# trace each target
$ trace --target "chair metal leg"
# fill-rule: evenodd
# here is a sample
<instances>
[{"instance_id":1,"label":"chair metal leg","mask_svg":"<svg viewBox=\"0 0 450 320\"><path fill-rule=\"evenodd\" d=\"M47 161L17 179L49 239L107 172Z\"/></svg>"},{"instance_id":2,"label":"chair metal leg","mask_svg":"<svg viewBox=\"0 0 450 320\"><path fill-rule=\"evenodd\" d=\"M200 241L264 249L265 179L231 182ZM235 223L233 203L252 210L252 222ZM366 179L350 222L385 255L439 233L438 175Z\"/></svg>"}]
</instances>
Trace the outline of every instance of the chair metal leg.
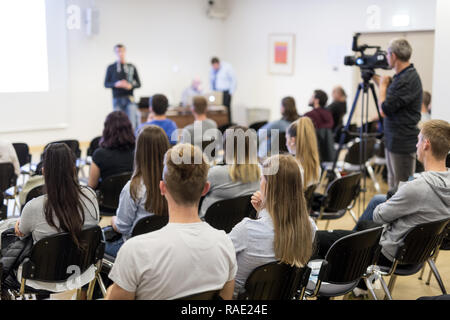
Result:
<instances>
[{"instance_id":1,"label":"chair metal leg","mask_svg":"<svg viewBox=\"0 0 450 320\"><path fill-rule=\"evenodd\" d=\"M448 294L447 293L446 290L439 273L433 260L432 259L428 259L427 261L438 283L443 294L444 295ZM430 273L431 275L431 272ZM428 282L429 284L429 281Z\"/></svg>"},{"instance_id":2,"label":"chair metal leg","mask_svg":"<svg viewBox=\"0 0 450 320\"><path fill-rule=\"evenodd\" d=\"M25 279L22 277L21 281L20 294L22 296L24 295L25 289L26 279Z\"/></svg>"},{"instance_id":3,"label":"chair metal leg","mask_svg":"<svg viewBox=\"0 0 450 320\"><path fill-rule=\"evenodd\" d=\"M418 280L422 280L426 265L424 263L424 265L419 276Z\"/></svg>"},{"instance_id":4,"label":"chair metal leg","mask_svg":"<svg viewBox=\"0 0 450 320\"><path fill-rule=\"evenodd\" d=\"M439 250L437 250L434 255L430 260L431 260L435 263L437 259L439 252ZM426 283L426 285L429 285L430 283L432 270L430 267L430 269Z\"/></svg>"},{"instance_id":5,"label":"chair metal leg","mask_svg":"<svg viewBox=\"0 0 450 320\"><path fill-rule=\"evenodd\" d=\"M358 219L357 219L355 214L352 209L349 209L349 211L355 223L359 222L358 221Z\"/></svg>"},{"instance_id":6,"label":"chair metal leg","mask_svg":"<svg viewBox=\"0 0 450 320\"><path fill-rule=\"evenodd\" d=\"M388 285L388 289L391 294L392 294L394 286L395 286L395 284L397 277L395 274L392 274Z\"/></svg>"},{"instance_id":7,"label":"chair metal leg","mask_svg":"<svg viewBox=\"0 0 450 320\"><path fill-rule=\"evenodd\" d=\"M329 230L328 229L330 223L330 220L327 220L325 227L325 230Z\"/></svg>"},{"instance_id":8,"label":"chair metal leg","mask_svg":"<svg viewBox=\"0 0 450 320\"><path fill-rule=\"evenodd\" d=\"M82 290L83 289L79 288L77 290L76 296L76 300L81 300Z\"/></svg>"},{"instance_id":9,"label":"chair metal leg","mask_svg":"<svg viewBox=\"0 0 450 320\"><path fill-rule=\"evenodd\" d=\"M373 288L371 281L368 280L370 279L364 278L364 281L370 293L374 300L378 300Z\"/></svg>"},{"instance_id":10,"label":"chair metal leg","mask_svg":"<svg viewBox=\"0 0 450 320\"><path fill-rule=\"evenodd\" d=\"M383 290L385 294L384 300L393 300L389 289L384 280L383 277L380 277L380 281L382 285Z\"/></svg>"}]
</instances>

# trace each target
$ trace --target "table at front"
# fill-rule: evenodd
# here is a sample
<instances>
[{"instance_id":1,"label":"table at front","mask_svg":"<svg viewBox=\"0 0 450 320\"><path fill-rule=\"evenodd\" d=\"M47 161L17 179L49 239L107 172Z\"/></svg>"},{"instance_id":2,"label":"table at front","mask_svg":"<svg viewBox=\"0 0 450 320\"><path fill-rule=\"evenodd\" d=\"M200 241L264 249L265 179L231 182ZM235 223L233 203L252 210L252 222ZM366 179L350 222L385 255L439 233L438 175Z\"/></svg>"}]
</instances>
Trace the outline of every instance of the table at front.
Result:
<instances>
[{"instance_id":1,"label":"table at front","mask_svg":"<svg viewBox=\"0 0 450 320\"><path fill-rule=\"evenodd\" d=\"M192 113L188 108L177 107L175 108L171 108L166 112L167 117L175 122L178 128L183 128L188 125L194 122L194 117ZM208 118L213 120L217 123L218 127L228 124L228 112L225 106L212 106L208 107L207 116ZM146 108L138 110L141 112L141 123L146 123L149 112L150 111Z\"/></svg>"}]
</instances>

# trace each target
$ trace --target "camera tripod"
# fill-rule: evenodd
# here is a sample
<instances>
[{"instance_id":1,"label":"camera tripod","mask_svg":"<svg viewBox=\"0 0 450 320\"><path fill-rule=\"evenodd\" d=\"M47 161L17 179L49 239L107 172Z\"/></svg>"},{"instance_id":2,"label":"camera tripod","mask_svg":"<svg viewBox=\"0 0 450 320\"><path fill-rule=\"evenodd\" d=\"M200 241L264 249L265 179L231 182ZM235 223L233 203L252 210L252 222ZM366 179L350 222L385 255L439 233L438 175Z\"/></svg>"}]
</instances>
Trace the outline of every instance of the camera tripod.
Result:
<instances>
[{"instance_id":1,"label":"camera tripod","mask_svg":"<svg viewBox=\"0 0 450 320\"><path fill-rule=\"evenodd\" d=\"M358 86L349 116L346 124L341 134L339 142L339 147L336 153L332 168L330 173L333 177L336 173L336 165L347 135L358 136L354 133L350 133L349 129L356 107L359 98L362 92L361 116L359 133L358 135L360 139L359 158L359 166L362 174L361 179L362 185L360 191L364 194L359 199L361 205L361 198L363 202L363 206L365 209L365 193L367 192L366 183L367 175L365 163L367 156L367 146L368 138L378 136L380 133L369 133L369 123L368 119L369 111L369 89L372 94L378 116L380 127L383 132L382 122L382 118L378 108L378 101L374 85L371 80L375 73L373 69L361 69L361 76L363 80Z\"/></svg>"}]
</instances>

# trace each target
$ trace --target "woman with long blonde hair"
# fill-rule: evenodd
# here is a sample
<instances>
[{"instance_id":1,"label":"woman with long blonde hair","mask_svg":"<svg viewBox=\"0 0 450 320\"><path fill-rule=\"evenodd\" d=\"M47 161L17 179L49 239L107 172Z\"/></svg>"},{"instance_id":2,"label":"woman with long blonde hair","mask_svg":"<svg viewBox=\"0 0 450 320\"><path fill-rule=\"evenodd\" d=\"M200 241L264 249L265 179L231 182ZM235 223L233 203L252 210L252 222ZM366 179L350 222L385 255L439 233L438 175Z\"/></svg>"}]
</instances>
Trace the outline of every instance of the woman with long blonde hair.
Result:
<instances>
[{"instance_id":1,"label":"woman with long blonde hair","mask_svg":"<svg viewBox=\"0 0 450 320\"><path fill-rule=\"evenodd\" d=\"M203 200L200 211L200 217L203 219L208 208L215 202L252 194L259 188L260 171L257 158L256 135L252 136L252 132L245 127L241 126L234 126L226 130L223 143L225 165L220 165L210 168L208 175L208 180L210 183L210 190Z\"/></svg>"},{"instance_id":2,"label":"woman with long blonde hair","mask_svg":"<svg viewBox=\"0 0 450 320\"><path fill-rule=\"evenodd\" d=\"M299 164L291 155L276 155L267 159L263 164L263 173L260 180L260 191L255 192L252 198L251 203L258 212L258 220L245 218L233 228L229 235L233 242L236 252L238 267L235 283L235 295L239 294L244 287L246 281L251 272L257 267L270 262L279 261L293 266L302 267L309 261L313 251L313 240L316 229L315 224L308 214L306 203L303 193L303 185L301 172Z\"/></svg>"},{"instance_id":3,"label":"woman with long blonde hair","mask_svg":"<svg viewBox=\"0 0 450 320\"><path fill-rule=\"evenodd\" d=\"M164 131L159 126L151 125L144 128L138 135L134 163L134 172L132 178L124 187L121 193L118 207L116 214L113 218L111 223L114 230L122 234L122 238L114 242L107 242L105 252L112 256L116 256L118 251L121 246L131 235L133 228L138 221L145 216L152 215L167 216L168 210L167 201L161 194L159 188L159 184L161 180L164 164L164 155L170 147L169 141Z\"/></svg>"},{"instance_id":4,"label":"woman with long blonde hair","mask_svg":"<svg viewBox=\"0 0 450 320\"><path fill-rule=\"evenodd\" d=\"M301 117L290 125L286 133L286 145L290 153L294 155L297 160L302 166L304 173L303 173L305 189L310 186L319 183L321 171L316 133L314 125L311 119L307 117Z\"/></svg>"}]
</instances>

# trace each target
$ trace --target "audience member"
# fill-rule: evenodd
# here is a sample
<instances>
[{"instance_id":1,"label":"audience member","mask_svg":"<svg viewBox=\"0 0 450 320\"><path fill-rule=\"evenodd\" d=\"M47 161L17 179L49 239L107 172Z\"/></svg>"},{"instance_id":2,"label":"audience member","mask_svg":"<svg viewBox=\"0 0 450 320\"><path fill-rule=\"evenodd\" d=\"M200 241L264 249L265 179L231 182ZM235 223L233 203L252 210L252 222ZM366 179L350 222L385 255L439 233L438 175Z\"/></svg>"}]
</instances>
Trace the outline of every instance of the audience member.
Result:
<instances>
[{"instance_id":1,"label":"audience member","mask_svg":"<svg viewBox=\"0 0 450 320\"><path fill-rule=\"evenodd\" d=\"M208 193L209 185L207 181L208 164L200 149L189 144L178 144L166 152L164 159L164 167L162 180L160 184L160 192L167 199L169 211L169 221L168 225L159 230L132 238L124 243L119 252L109 276L115 282L108 290L106 299L111 300L118 299L122 300L131 299L143 300L152 299L175 299L207 291L220 290L221 297L225 299L231 299L234 287L234 280L237 268L235 252L232 243L224 231L220 231L201 221L198 216L198 205L201 195Z\"/></svg>"},{"instance_id":2,"label":"audience member","mask_svg":"<svg viewBox=\"0 0 450 320\"><path fill-rule=\"evenodd\" d=\"M155 125L161 127L165 132L169 140L172 145L176 144L178 137L172 137L174 132L176 132L177 126L175 122L167 118L166 113L169 106L168 100L166 96L161 94L156 94L152 96L149 109L150 113L148 117L147 122L140 125L136 132L136 137L142 128L148 125Z\"/></svg>"},{"instance_id":3,"label":"audience member","mask_svg":"<svg viewBox=\"0 0 450 320\"><path fill-rule=\"evenodd\" d=\"M296 107L295 99L292 97L286 97L282 99L281 104L280 110L282 118L278 120L270 122L261 127L258 131L258 137L259 143L258 156L262 159L270 155L271 147L271 130L277 130L278 134L286 132L287 129L291 123L299 118L299 116Z\"/></svg>"},{"instance_id":4,"label":"audience member","mask_svg":"<svg viewBox=\"0 0 450 320\"><path fill-rule=\"evenodd\" d=\"M248 128L239 126L235 126L226 130L224 140L225 165L220 165L212 167L209 171L208 176L208 180L210 184L210 188L202 203L200 213L200 218L204 218L207 210L211 205L218 201L230 199L252 194L259 188L260 171L257 159L256 150L256 134L252 142L252 137L248 135ZM250 145L254 142L254 148Z\"/></svg>"},{"instance_id":5,"label":"audience member","mask_svg":"<svg viewBox=\"0 0 450 320\"><path fill-rule=\"evenodd\" d=\"M191 109L193 115L195 120L193 124L188 125L182 130L181 143L189 143L197 146L201 148L202 146L202 141L207 141L215 139L217 141L218 139L217 130L210 130L213 129L217 129L217 123L213 120L208 118L206 112L208 107L206 98L202 96L197 96L193 98L193 103Z\"/></svg>"},{"instance_id":6,"label":"audience member","mask_svg":"<svg viewBox=\"0 0 450 320\"><path fill-rule=\"evenodd\" d=\"M420 123L430 120L431 120L431 116L430 112L431 106L431 95L428 91L424 91L423 94L423 96L421 108L421 118Z\"/></svg>"},{"instance_id":7,"label":"audience member","mask_svg":"<svg viewBox=\"0 0 450 320\"><path fill-rule=\"evenodd\" d=\"M423 93L421 80L413 64L409 61L412 54L412 48L406 39L395 39L391 41L387 50L387 59L390 67L394 69L396 74L393 78L386 76L380 77L376 75L372 78L379 87L379 111L384 120L383 126L386 151L385 150L388 173L388 184L390 190L396 190L400 181L406 181L414 174L416 161L415 147L419 130L417 126L420 120L421 115L420 113Z\"/></svg>"},{"instance_id":8,"label":"audience member","mask_svg":"<svg viewBox=\"0 0 450 320\"><path fill-rule=\"evenodd\" d=\"M46 185L45 184L45 180L42 171L42 160L37 166L35 171L26 182L22 188L19 193L19 203L21 208L23 208L26 202L26 199L29 192L35 188Z\"/></svg>"},{"instance_id":9,"label":"audience member","mask_svg":"<svg viewBox=\"0 0 450 320\"><path fill-rule=\"evenodd\" d=\"M83 248L83 243L80 242L80 236L83 226L97 225L99 221L99 210L95 192L91 188L80 186L78 181L74 155L67 145L62 143L55 143L48 146L44 153L42 170L44 177L47 194L36 198L27 203L22 212L21 217L17 220L15 228L16 235L20 237L31 235L34 243L41 239L60 232L67 232L78 247ZM36 289L44 289L52 291L58 291L58 284L36 281L27 281L27 285ZM92 274L92 270L84 272L81 276L82 286L91 280L84 281L84 275ZM21 278L21 267L16 275L20 284Z\"/></svg>"},{"instance_id":10,"label":"audience member","mask_svg":"<svg viewBox=\"0 0 450 320\"><path fill-rule=\"evenodd\" d=\"M343 119L347 111L347 96L344 90L341 86L337 86L333 88L332 95L333 102L329 105L326 109L332 113L333 119L334 124L332 129L335 134L337 130L343 126Z\"/></svg>"},{"instance_id":11,"label":"audience member","mask_svg":"<svg viewBox=\"0 0 450 320\"><path fill-rule=\"evenodd\" d=\"M328 100L328 96L324 91L320 90L315 90L310 100L309 105L311 107L313 107L313 110L305 114L304 116L310 117L314 124L316 129L327 128L331 129L334 127L333 116L329 110L325 109L326 104Z\"/></svg>"},{"instance_id":12,"label":"audience member","mask_svg":"<svg viewBox=\"0 0 450 320\"><path fill-rule=\"evenodd\" d=\"M159 183L162 177L163 163L163 158L170 145L166 135L162 129L157 126L151 125L144 128L138 136L134 163L134 172L132 178L124 187L120 195L119 204L116 213L111 222L113 229L117 232L122 234L122 238L113 242L106 242L105 252L111 256L116 257L118 251L122 245L131 235L133 229L137 222L142 218L151 215L167 216L167 202L163 196L159 193Z\"/></svg>"},{"instance_id":13,"label":"audience member","mask_svg":"<svg viewBox=\"0 0 450 320\"><path fill-rule=\"evenodd\" d=\"M20 166L20 164L15 150L12 144L8 141L1 139L0 140L0 163L12 163L14 167L14 171L17 176L19 176L21 171Z\"/></svg>"},{"instance_id":14,"label":"audience member","mask_svg":"<svg viewBox=\"0 0 450 320\"><path fill-rule=\"evenodd\" d=\"M425 170L418 178L400 185L396 193L387 202L380 201L377 206L373 200L368 206L375 210L366 210L360 219L366 222L373 219L373 223L364 223L364 229L381 225L385 225L380 241L382 248L381 254L378 264L390 266L400 245L408 231L415 226L425 223L450 218L450 170L446 168L445 161L447 155L450 150L450 126L448 122L441 120L431 120L423 124L418 138L417 149L418 160L424 164ZM352 233L354 231L338 230L331 231L318 231L318 237L319 245L318 256L323 258L326 253L333 243L342 237Z\"/></svg>"},{"instance_id":15,"label":"audience member","mask_svg":"<svg viewBox=\"0 0 450 320\"><path fill-rule=\"evenodd\" d=\"M99 148L96 149L92 157L92 163L90 167L88 186L96 190L99 183L106 178L113 175L133 171L133 165L135 142L135 137L133 133L132 127L127 115L121 111L114 111L107 116L104 125L103 135L99 143Z\"/></svg>"},{"instance_id":16,"label":"audience member","mask_svg":"<svg viewBox=\"0 0 450 320\"><path fill-rule=\"evenodd\" d=\"M319 158L318 145L315 129L311 119L307 117L302 117L291 124L286 132L286 145L290 153L296 157L302 168L303 172L304 183L305 189L312 185L318 184L320 179L321 169Z\"/></svg>"},{"instance_id":17,"label":"audience member","mask_svg":"<svg viewBox=\"0 0 450 320\"><path fill-rule=\"evenodd\" d=\"M261 176L260 185L260 190L254 193L251 202L258 213L258 219L245 218L233 228L229 235L235 246L238 269L235 281L235 296L239 295L244 289L245 282L252 271L262 265L276 260L302 268L309 260L313 251L313 240L316 229L315 223L308 215L305 198L303 196L303 184L299 165L294 158L288 155L277 155L266 159L262 167L274 174Z\"/></svg>"},{"instance_id":18,"label":"audience member","mask_svg":"<svg viewBox=\"0 0 450 320\"><path fill-rule=\"evenodd\" d=\"M192 99L197 96L201 96L203 94L203 90L201 87L201 80L198 78L194 78L192 81L191 85L183 91L182 95L181 104L182 107L188 107L192 106L193 102Z\"/></svg>"}]
</instances>

